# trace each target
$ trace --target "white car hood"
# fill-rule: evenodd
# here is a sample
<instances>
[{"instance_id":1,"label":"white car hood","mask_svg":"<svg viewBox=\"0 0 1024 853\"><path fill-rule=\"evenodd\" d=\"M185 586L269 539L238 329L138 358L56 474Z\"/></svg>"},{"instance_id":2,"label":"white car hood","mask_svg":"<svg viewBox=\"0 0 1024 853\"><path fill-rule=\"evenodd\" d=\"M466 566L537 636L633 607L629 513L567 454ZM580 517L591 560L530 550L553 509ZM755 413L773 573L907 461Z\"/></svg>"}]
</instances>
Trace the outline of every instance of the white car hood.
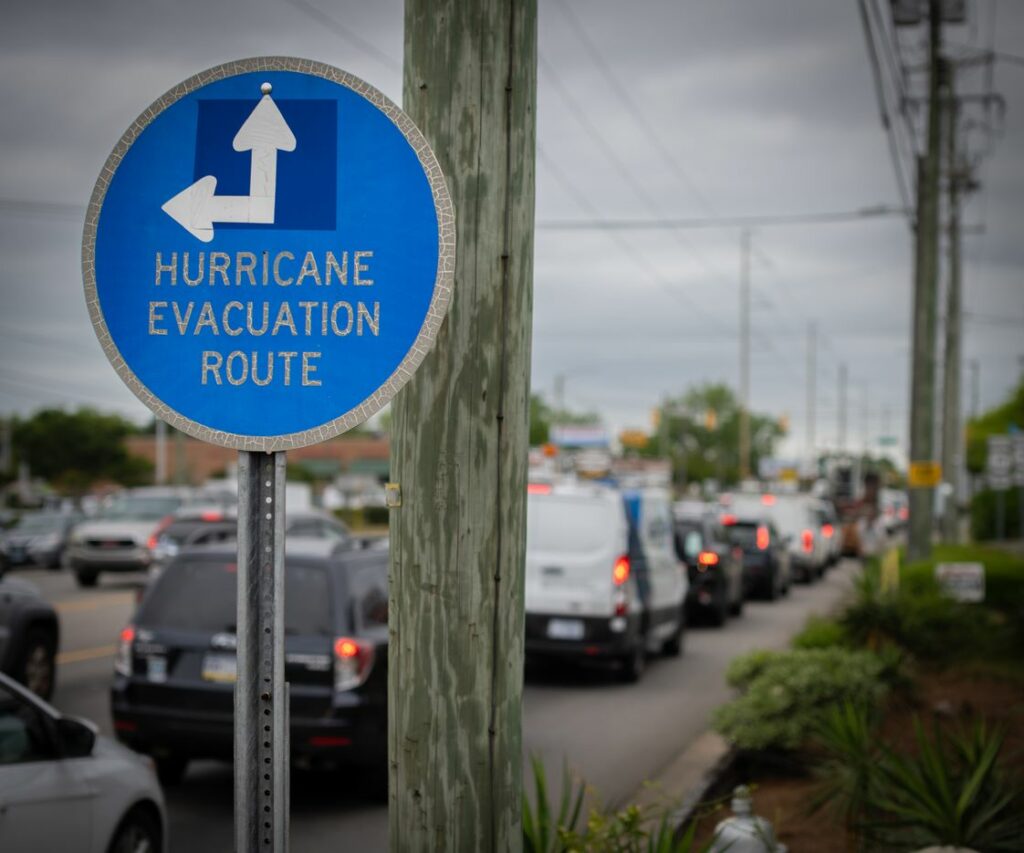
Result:
<instances>
[{"instance_id":1,"label":"white car hood","mask_svg":"<svg viewBox=\"0 0 1024 853\"><path fill-rule=\"evenodd\" d=\"M78 539L85 538L112 539L132 537L138 544L143 545L156 529L159 523L155 521L127 521L112 520L88 522L75 527L74 537Z\"/></svg>"}]
</instances>

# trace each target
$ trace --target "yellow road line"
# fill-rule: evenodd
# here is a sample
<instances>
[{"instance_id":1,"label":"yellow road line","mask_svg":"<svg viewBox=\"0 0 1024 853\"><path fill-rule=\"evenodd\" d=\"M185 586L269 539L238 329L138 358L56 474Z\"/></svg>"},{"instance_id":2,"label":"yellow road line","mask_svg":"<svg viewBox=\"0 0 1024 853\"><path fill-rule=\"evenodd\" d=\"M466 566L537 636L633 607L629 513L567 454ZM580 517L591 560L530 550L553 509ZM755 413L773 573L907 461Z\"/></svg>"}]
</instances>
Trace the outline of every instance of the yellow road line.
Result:
<instances>
[{"instance_id":1,"label":"yellow road line","mask_svg":"<svg viewBox=\"0 0 1024 853\"><path fill-rule=\"evenodd\" d=\"M98 609L106 607L121 606L134 603L136 597L131 593L121 593L116 595L93 596L85 599L67 602L58 603L54 605L57 611L61 613L66 613Z\"/></svg>"},{"instance_id":2,"label":"yellow road line","mask_svg":"<svg viewBox=\"0 0 1024 853\"><path fill-rule=\"evenodd\" d=\"M57 655L56 661L58 665L74 663L108 657L112 657L116 653L117 647L115 644L107 645L72 651L64 652Z\"/></svg>"}]
</instances>

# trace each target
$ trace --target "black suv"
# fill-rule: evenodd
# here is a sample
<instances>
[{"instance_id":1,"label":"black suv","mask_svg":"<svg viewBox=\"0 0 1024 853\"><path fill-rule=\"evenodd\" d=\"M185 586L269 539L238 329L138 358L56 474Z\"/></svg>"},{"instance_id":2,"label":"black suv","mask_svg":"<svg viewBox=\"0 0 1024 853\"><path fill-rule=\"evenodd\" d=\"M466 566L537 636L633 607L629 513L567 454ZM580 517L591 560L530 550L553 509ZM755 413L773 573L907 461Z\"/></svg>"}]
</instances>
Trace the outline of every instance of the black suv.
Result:
<instances>
[{"instance_id":1,"label":"black suv","mask_svg":"<svg viewBox=\"0 0 1024 853\"><path fill-rule=\"evenodd\" d=\"M790 557L786 541L778 531L773 521L766 515L750 515L727 512L720 517L731 544L742 549L744 579L748 597L756 596L771 601L788 593L791 583Z\"/></svg>"},{"instance_id":2,"label":"black suv","mask_svg":"<svg viewBox=\"0 0 1024 853\"><path fill-rule=\"evenodd\" d=\"M741 552L729 542L716 516L709 509L682 513L677 510L674 531L677 556L687 566L689 582L686 605L690 620L703 616L708 617L713 625L720 626L725 623L729 614L738 615L742 613L745 594Z\"/></svg>"},{"instance_id":3,"label":"black suv","mask_svg":"<svg viewBox=\"0 0 1024 853\"><path fill-rule=\"evenodd\" d=\"M132 622L122 631L111 694L114 729L120 741L154 757L161 780L168 784L180 780L190 758L231 758L233 747L233 687L235 678L236 544L183 549L147 591ZM346 765L364 765L371 779L386 780L387 722L387 550L341 550L334 542L294 540L287 543L285 569L285 674L290 687L290 743L295 766L325 768Z\"/></svg>"}]
</instances>

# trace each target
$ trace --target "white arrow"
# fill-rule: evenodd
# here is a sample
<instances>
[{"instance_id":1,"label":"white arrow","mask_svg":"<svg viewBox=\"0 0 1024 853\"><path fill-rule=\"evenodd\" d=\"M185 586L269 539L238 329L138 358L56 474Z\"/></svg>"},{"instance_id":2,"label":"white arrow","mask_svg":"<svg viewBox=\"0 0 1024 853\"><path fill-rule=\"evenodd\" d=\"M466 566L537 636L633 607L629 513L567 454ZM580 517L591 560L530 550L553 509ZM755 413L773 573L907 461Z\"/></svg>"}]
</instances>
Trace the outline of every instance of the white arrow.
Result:
<instances>
[{"instance_id":1,"label":"white arrow","mask_svg":"<svg viewBox=\"0 0 1024 853\"><path fill-rule=\"evenodd\" d=\"M248 196L215 196L217 181L213 175L204 176L166 202L161 209L202 242L210 242L214 236L213 223L238 223L273 224L275 217L277 151L295 151L296 139L270 95L271 85L265 82L261 88L263 96L237 133L233 141L234 151L251 151L250 191Z\"/></svg>"}]
</instances>

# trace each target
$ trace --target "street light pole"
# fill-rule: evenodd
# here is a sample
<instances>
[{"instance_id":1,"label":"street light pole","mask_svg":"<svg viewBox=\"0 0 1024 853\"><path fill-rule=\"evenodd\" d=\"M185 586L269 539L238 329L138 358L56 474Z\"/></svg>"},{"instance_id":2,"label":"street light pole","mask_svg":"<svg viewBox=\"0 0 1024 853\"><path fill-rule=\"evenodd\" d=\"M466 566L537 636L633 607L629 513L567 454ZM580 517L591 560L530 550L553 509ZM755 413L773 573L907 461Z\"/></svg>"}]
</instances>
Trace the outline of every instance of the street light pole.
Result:
<instances>
[{"instance_id":1,"label":"street light pole","mask_svg":"<svg viewBox=\"0 0 1024 853\"><path fill-rule=\"evenodd\" d=\"M750 230L745 228L741 232L740 320L740 412L739 435L739 472L741 481L747 479L750 475L750 338Z\"/></svg>"}]
</instances>

